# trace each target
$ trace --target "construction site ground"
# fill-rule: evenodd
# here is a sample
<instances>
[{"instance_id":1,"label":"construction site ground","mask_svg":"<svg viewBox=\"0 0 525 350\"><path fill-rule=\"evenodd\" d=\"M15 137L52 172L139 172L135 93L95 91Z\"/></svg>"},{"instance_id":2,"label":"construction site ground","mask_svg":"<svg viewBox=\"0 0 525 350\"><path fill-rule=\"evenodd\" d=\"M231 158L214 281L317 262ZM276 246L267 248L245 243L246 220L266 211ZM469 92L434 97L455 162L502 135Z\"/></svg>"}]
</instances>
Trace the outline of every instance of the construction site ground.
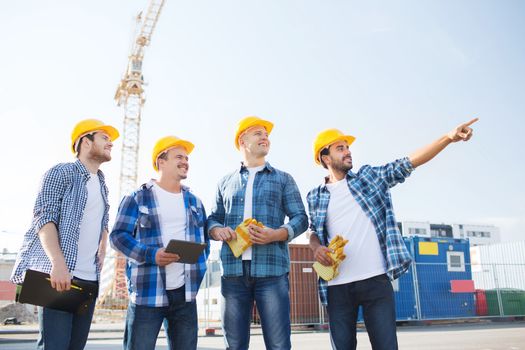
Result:
<instances>
[{"instance_id":1,"label":"construction site ground","mask_svg":"<svg viewBox=\"0 0 525 350\"><path fill-rule=\"evenodd\" d=\"M455 323L440 322L426 323L412 323L398 327L399 349L412 350L428 349L433 350L479 349L488 350L525 350L525 321L487 320L486 321ZM86 350L112 350L121 349L124 324L120 323L96 323L92 326ZM34 349L37 336L37 325L0 326L0 349L19 350ZM330 340L328 330L318 327L294 327L292 334L292 348L308 350L330 349ZM198 350L225 349L220 324L209 324L210 329L214 329L216 334L207 336L204 328L200 330L198 342ZM257 327L252 327L250 349L265 349L261 328ZM360 326L358 333L358 349L371 349L366 330ZM165 333L161 330L157 343L157 349L167 349Z\"/></svg>"}]
</instances>

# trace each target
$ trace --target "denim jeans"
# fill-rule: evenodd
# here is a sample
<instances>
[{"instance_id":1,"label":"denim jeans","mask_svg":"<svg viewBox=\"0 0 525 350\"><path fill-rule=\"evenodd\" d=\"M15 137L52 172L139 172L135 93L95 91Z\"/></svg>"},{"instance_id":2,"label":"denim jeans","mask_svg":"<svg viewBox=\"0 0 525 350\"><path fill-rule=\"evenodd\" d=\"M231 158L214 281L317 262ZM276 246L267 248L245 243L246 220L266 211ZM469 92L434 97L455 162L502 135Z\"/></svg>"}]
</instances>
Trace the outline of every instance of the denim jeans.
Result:
<instances>
[{"instance_id":1,"label":"denim jeans","mask_svg":"<svg viewBox=\"0 0 525 350\"><path fill-rule=\"evenodd\" d=\"M222 277L221 292L223 297L222 304L222 317L226 348L232 350L248 350L250 337L250 323L254 300L259 312L266 349L291 349L290 337L291 333L290 326L290 310L288 274L274 277L251 277L250 272L251 261L243 261L243 276L237 277Z\"/></svg>"},{"instance_id":2,"label":"denim jeans","mask_svg":"<svg viewBox=\"0 0 525 350\"><path fill-rule=\"evenodd\" d=\"M156 342L162 323L164 323L169 349L191 350L197 348L198 325L196 301L186 302L185 297L185 287L183 286L174 290L167 290L169 305L165 307L154 307L139 305L133 303L129 303L126 321L126 327L124 337L124 350L154 350Z\"/></svg>"},{"instance_id":3,"label":"denim jeans","mask_svg":"<svg viewBox=\"0 0 525 350\"><path fill-rule=\"evenodd\" d=\"M95 306L95 302L91 302L86 310L82 313L78 314L52 309L45 307L38 307L39 329L39 337L37 341L37 350L80 350L84 349L88 337Z\"/></svg>"},{"instance_id":4,"label":"denim jeans","mask_svg":"<svg viewBox=\"0 0 525 350\"><path fill-rule=\"evenodd\" d=\"M373 350L397 350L396 322L394 294L392 286L387 276L383 274L364 280L328 287L328 310L331 340L333 349L356 349L357 344L356 333L356 325L359 306L362 305L364 321Z\"/></svg>"}]
</instances>

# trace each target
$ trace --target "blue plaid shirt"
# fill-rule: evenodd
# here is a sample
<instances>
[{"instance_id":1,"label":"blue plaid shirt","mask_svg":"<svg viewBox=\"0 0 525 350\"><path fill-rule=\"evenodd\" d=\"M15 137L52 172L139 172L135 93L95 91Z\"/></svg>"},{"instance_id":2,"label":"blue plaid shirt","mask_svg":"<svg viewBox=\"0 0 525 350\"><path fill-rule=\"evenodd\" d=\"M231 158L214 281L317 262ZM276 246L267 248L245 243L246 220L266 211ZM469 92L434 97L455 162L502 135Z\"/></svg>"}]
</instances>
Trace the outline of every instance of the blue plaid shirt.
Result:
<instances>
[{"instance_id":1,"label":"blue plaid shirt","mask_svg":"<svg viewBox=\"0 0 525 350\"><path fill-rule=\"evenodd\" d=\"M395 218L389 189L395 185L403 182L410 175L414 168L408 158L404 158L379 167L363 166L356 174L349 171L346 177L350 191L363 210L373 223L387 267L387 273L392 280L397 278L407 270L412 260L397 226ZM307 196L310 218L310 231L318 237L321 244L328 246L328 233L325 226L327 210L330 198L330 193L326 187L326 184L322 184L309 192ZM325 306L327 303L327 282L319 278L319 290L321 301Z\"/></svg>"},{"instance_id":2,"label":"blue plaid shirt","mask_svg":"<svg viewBox=\"0 0 525 350\"><path fill-rule=\"evenodd\" d=\"M168 300L165 287L166 283L165 267L158 266L155 261L155 256L158 249L163 247L161 228L158 211L158 205L152 188L154 184L153 179L150 182L141 186L139 190L123 198L119 208L115 224L110 235L110 242L113 248L123 253L127 258L126 272L129 292L131 301L135 304L154 307L168 306ZM209 242L206 230L206 214L201 200L192 194L187 187L183 186L182 190L186 214L186 240L200 243ZM195 299L206 270L206 261L209 254L209 245L200 256L196 264L184 264L185 276L185 289L186 301L191 301Z\"/></svg>"},{"instance_id":3,"label":"blue plaid shirt","mask_svg":"<svg viewBox=\"0 0 525 350\"><path fill-rule=\"evenodd\" d=\"M26 269L31 269L49 273L51 272L52 265L42 246L38 233L45 224L51 222L56 225L61 249L67 266L70 272L74 271L76 265L78 249L79 231L88 196L86 184L91 175L79 159L71 163L62 163L53 167L44 174L34 207L32 224L24 237L21 250L18 254L11 277L11 281L16 284L22 284ZM99 170L97 174L100 180L102 196L104 201L105 207L100 233L108 228L108 213L109 209L108 198L108 191L103 173ZM97 280L100 273L100 265L96 254L93 258L96 264ZM100 234L96 239L100 239Z\"/></svg>"},{"instance_id":4,"label":"blue plaid shirt","mask_svg":"<svg viewBox=\"0 0 525 350\"><path fill-rule=\"evenodd\" d=\"M281 276L289 271L289 261L288 242L304 232L308 225L308 220L299 190L292 176L287 173L274 168L267 162L264 168L257 173L254 180L253 188L252 217L261 222L269 228L276 229L283 227L288 230L288 240L262 245L252 245L251 273L253 277ZM223 227L227 226L234 229L243 221L245 193L249 172L243 164L239 169L224 177L219 183L216 198L212 212L208 219L208 230L218 226ZM243 276L242 257L236 258L227 244L222 244L221 257L224 277ZM286 216L290 219L285 225L284 221Z\"/></svg>"}]
</instances>

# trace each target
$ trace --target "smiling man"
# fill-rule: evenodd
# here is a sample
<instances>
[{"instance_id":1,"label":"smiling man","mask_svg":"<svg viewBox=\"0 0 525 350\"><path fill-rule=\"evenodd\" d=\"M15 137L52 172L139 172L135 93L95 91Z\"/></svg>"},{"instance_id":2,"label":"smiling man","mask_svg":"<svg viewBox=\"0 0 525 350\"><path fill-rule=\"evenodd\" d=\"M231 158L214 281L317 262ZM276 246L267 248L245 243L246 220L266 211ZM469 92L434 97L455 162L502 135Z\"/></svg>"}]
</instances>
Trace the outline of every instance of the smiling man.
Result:
<instances>
[{"instance_id":1,"label":"smiling man","mask_svg":"<svg viewBox=\"0 0 525 350\"><path fill-rule=\"evenodd\" d=\"M130 300L128 308L124 341L124 349L135 350L154 350L162 322L166 332L169 348L189 350L197 348L198 323L197 317L196 296L205 273L209 247L200 255L197 264L187 264L179 263L179 255L165 252L165 248L171 239L184 240L201 243L209 243L206 229L206 215L201 200L191 193L189 189L180 182L188 177L189 163L188 156L195 147L192 143L174 136L167 136L158 140L152 152L152 166L159 174L159 178L141 186L138 190L122 200L110 238L111 245L127 257L126 273L128 280Z\"/></svg>"},{"instance_id":2,"label":"smiling man","mask_svg":"<svg viewBox=\"0 0 525 350\"><path fill-rule=\"evenodd\" d=\"M236 238L235 228L246 219L253 218L262 223L264 227L251 224L249 228L249 235L253 245L236 259L228 244L222 244L221 255L223 270L221 285L223 304L222 318L226 349L249 349L250 322L254 299L260 315L266 349L290 349L290 316L288 272L289 266L288 243L307 229L307 218L298 188L292 176L271 166L266 160L270 147L269 135L273 128L274 123L252 116L239 121L234 140L236 148L240 150L243 160L240 167L225 177L219 182L214 206L208 222L210 236L215 240L228 242ZM284 224L285 217L290 219Z\"/></svg>"},{"instance_id":3,"label":"smiling man","mask_svg":"<svg viewBox=\"0 0 525 350\"><path fill-rule=\"evenodd\" d=\"M411 259L396 224L390 192L390 188L404 181L416 167L426 163L453 142L468 141L472 136L473 130L469 126L476 122L477 118L455 128L432 143L404 158L379 167L364 166L356 173L351 172L353 165L349 147L356 139L336 129L327 129L318 134L314 144L314 161L329 171L323 183L309 192L307 198L310 217L310 245L317 261L328 267L334 263L328 255L328 243L338 234L348 240L343 252L347 257L339 267L339 274L329 282L319 279L319 290L322 303L328 306L330 332L333 349L355 349L357 345L356 334L356 324L359 306L362 306L365 324L373 349L397 350L396 321L393 289L389 280L397 278L408 269Z\"/></svg>"},{"instance_id":4,"label":"smiling man","mask_svg":"<svg viewBox=\"0 0 525 350\"><path fill-rule=\"evenodd\" d=\"M34 208L33 222L29 231L25 234L23 244L17 258L11 279L14 283L19 284L23 282L25 271L29 269L50 273L50 283L58 292L71 289L71 278L75 278L98 283L105 252L108 228L108 191L103 173L99 168L101 164L111 160L112 142L120 135L115 128L95 119L81 120L74 128L71 137L71 149L77 158L76 162L59 164L52 168L44 175ZM37 344L37 349L83 349L87 340L95 305L94 299L84 314L73 313L42 307L38 308L40 332Z\"/></svg>"}]
</instances>

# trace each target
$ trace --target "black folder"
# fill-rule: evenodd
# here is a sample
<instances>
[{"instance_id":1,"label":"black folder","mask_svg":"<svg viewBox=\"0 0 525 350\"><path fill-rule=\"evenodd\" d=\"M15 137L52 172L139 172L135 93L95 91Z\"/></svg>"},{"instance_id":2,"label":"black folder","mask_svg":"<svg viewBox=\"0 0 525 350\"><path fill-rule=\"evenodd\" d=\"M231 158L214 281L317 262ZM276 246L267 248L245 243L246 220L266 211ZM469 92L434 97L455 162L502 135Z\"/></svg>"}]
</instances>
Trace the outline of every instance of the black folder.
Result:
<instances>
[{"instance_id":1,"label":"black folder","mask_svg":"<svg viewBox=\"0 0 525 350\"><path fill-rule=\"evenodd\" d=\"M50 274L32 270L26 270L25 277L18 298L18 302L31 304L69 312L74 313L81 313L85 311L91 303L94 303L98 295L98 282L72 279L72 286L71 290L59 292L55 289L51 287L50 278Z\"/></svg>"},{"instance_id":2,"label":"black folder","mask_svg":"<svg viewBox=\"0 0 525 350\"><path fill-rule=\"evenodd\" d=\"M203 251L206 247L206 243L198 243L190 241L171 239L166 248L165 247L165 252L178 254L180 258L179 263L195 264L198 260L199 256Z\"/></svg>"}]
</instances>

